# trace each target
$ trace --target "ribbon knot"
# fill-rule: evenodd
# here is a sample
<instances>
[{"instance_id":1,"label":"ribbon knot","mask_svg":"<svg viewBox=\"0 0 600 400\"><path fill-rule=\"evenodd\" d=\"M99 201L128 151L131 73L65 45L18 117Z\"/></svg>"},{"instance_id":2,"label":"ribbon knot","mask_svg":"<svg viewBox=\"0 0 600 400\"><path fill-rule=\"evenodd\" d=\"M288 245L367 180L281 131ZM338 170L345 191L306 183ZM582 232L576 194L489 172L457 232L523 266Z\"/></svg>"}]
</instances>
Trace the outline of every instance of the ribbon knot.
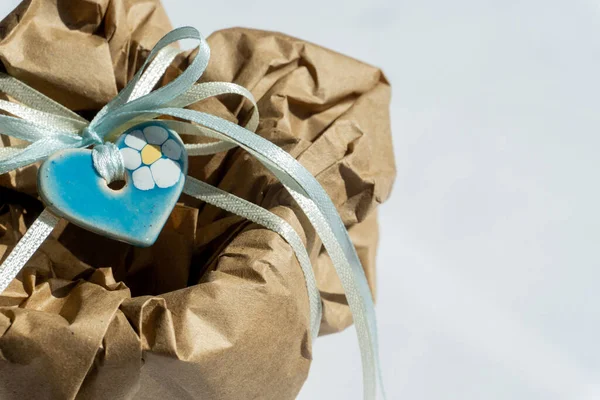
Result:
<instances>
[{"instance_id":1,"label":"ribbon knot","mask_svg":"<svg viewBox=\"0 0 600 400\"><path fill-rule=\"evenodd\" d=\"M101 145L103 142L102 138L100 137L94 128L89 125L82 130L81 134L83 143L87 146L88 145L96 144Z\"/></svg>"}]
</instances>

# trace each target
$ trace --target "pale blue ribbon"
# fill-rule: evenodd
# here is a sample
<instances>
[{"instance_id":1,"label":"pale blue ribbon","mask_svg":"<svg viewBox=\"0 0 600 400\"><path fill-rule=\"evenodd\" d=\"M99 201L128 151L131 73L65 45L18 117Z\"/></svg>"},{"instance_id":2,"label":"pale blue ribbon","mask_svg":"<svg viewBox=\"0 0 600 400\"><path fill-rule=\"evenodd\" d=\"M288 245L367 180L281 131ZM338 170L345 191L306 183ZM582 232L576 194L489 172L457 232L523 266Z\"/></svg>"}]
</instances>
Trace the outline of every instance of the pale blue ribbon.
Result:
<instances>
[{"instance_id":1,"label":"pale blue ribbon","mask_svg":"<svg viewBox=\"0 0 600 400\"><path fill-rule=\"evenodd\" d=\"M360 261L346 229L332 201L316 179L295 159L277 146L252 132L258 122L253 113L252 131L215 116L192 110L180 108L204 98L223 93L236 93L251 98L249 93L236 85L222 86L207 84L194 85L207 67L210 54L209 46L196 29L185 27L174 30L161 39L152 50L144 64L125 88L89 122L11 77L0 77L0 88L28 107L0 100L0 108L20 118L0 114L0 128L4 134L31 142L26 148L0 148L0 174L34 163L64 149L101 145L135 122L167 115L195 123L167 120L163 121L180 133L199 134L219 139L224 143L191 146L190 155L222 151L237 145L242 147L256 157L281 181L308 217L315 228L331 258L344 288L357 330L362 357L365 399L375 399L378 385L384 395L378 356L377 330L372 296ZM211 188L188 176L185 188L186 193L232 211L243 209L246 216L262 222L267 227L277 225L276 231L291 238L288 242L298 244L298 239L289 234L289 226L274 222L270 215L263 215L257 206L246 204L234 196ZM175 79L163 87L152 90L176 54L169 45L182 39L191 39L199 42L197 55L188 67ZM316 285L309 282L308 274L314 279L312 272L306 272L306 255L295 246L294 250L302 263L309 288ZM98 157L119 153L104 148ZM311 304L311 312L320 314L320 305ZM112 171L101 176L113 175Z\"/></svg>"},{"instance_id":2,"label":"pale blue ribbon","mask_svg":"<svg viewBox=\"0 0 600 400\"><path fill-rule=\"evenodd\" d=\"M4 115L0 116L0 126L5 134L21 139L29 141L33 143L17 154L0 161L0 174L44 159L55 152L68 148L87 147L91 145L102 144L107 136L115 129L125 123L129 118L126 113L131 113L163 107L187 91L200 78L208 63L210 52L208 45L196 29L189 27L184 27L171 31L159 41L149 54L145 62L130 82L116 97L100 110L93 120L81 132L62 131L54 125L51 116L41 115L34 122ZM200 42L198 54L186 70L174 80L165 86L131 100L131 95L137 86L144 71L148 65L158 54L162 49L171 44L184 39L192 39ZM84 119L81 123L88 124ZM77 118L75 113L71 118Z\"/></svg>"}]
</instances>

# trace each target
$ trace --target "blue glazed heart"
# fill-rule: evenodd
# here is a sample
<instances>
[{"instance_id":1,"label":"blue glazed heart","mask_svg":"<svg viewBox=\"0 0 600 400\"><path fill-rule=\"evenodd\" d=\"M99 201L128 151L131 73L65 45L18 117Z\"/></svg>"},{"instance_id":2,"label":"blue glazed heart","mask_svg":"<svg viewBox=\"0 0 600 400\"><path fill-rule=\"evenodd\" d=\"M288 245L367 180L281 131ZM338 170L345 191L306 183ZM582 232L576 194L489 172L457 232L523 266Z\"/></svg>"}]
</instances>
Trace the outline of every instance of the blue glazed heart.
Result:
<instances>
[{"instance_id":1,"label":"blue glazed heart","mask_svg":"<svg viewBox=\"0 0 600 400\"><path fill-rule=\"evenodd\" d=\"M41 197L52 211L77 225L107 237L140 246L150 246L155 242L182 191L187 171L187 155L182 142L178 135L163 124L156 122L150 122L135 126L123 134L116 143L123 157L126 169L125 186L118 190L111 189L103 178L95 170L92 159L92 151L88 149L73 149L65 150L49 157L42 165L38 174L38 187Z\"/></svg>"}]
</instances>

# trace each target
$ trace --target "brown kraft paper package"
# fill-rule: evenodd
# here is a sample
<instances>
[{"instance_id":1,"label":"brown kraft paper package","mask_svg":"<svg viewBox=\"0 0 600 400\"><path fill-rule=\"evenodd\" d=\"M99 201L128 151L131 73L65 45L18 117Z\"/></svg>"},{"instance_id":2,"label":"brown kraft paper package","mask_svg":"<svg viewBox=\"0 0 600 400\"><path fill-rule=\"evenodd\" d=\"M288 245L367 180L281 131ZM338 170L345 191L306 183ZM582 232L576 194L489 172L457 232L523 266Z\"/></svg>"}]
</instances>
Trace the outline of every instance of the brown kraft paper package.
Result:
<instances>
[{"instance_id":1,"label":"brown kraft paper package","mask_svg":"<svg viewBox=\"0 0 600 400\"><path fill-rule=\"evenodd\" d=\"M183 194L155 245L140 249L93 234L62 221L0 298L0 399L294 399L305 381L311 361L308 300L302 271L290 247L279 235ZM236 28L215 32L208 39L212 57L202 80L234 82L248 88L257 99L261 118L257 133L290 153L316 177L339 209L374 291L377 232L377 206L389 196L395 173L389 122L390 86L379 69L318 46L278 33ZM159 0L24 0L0 25L0 59L6 72L89 119L130 80L156 42L172 28ZM311 257L323 303L321 335L341 331L353 321L333 265L312 228L280 183L244 150L237 148L217 155L190 158L190 175L255 203L283 217L301 234ZM0 176L0 257L4 258L43 208L36 191L37 164ZM242 124L249 111L237 97L224 96L197 104L193 107ZM164 80L172 79L195 54L181 55L172 65ZM0 135L0 146L19 144L17 140Z\"/></svg>"}]
</instances>

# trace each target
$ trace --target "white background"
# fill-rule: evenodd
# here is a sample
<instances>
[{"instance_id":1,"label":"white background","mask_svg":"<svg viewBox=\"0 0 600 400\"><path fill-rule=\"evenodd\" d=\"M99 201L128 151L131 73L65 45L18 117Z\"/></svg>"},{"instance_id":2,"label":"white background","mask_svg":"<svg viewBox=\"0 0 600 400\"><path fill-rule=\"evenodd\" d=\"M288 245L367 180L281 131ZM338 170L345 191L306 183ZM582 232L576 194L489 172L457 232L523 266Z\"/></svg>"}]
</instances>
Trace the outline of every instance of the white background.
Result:
<instances>
[{"instance_id":1,"label":"white background","mask_svg":"<svg viewBox=\"0 0 600 400\"><path fill-rule=\"evenodd\" d=\"M317 43L382 67L393 86L392 118L398 177L391 200L382 207L378 311L383 368L389 399L422 400L455 399L600 400L600 261L600 183L598 154L600 150L600 5L598 1L435 0L413 1L221 1L164 0L174 26L193 25L207 35L220 28L241 26L280 31ZM360 357L353 329L316 341L313 367L300 399L361 399ZM0 12L5 15L18 1L1 1Z\"/></svg>"}]
</instances>

